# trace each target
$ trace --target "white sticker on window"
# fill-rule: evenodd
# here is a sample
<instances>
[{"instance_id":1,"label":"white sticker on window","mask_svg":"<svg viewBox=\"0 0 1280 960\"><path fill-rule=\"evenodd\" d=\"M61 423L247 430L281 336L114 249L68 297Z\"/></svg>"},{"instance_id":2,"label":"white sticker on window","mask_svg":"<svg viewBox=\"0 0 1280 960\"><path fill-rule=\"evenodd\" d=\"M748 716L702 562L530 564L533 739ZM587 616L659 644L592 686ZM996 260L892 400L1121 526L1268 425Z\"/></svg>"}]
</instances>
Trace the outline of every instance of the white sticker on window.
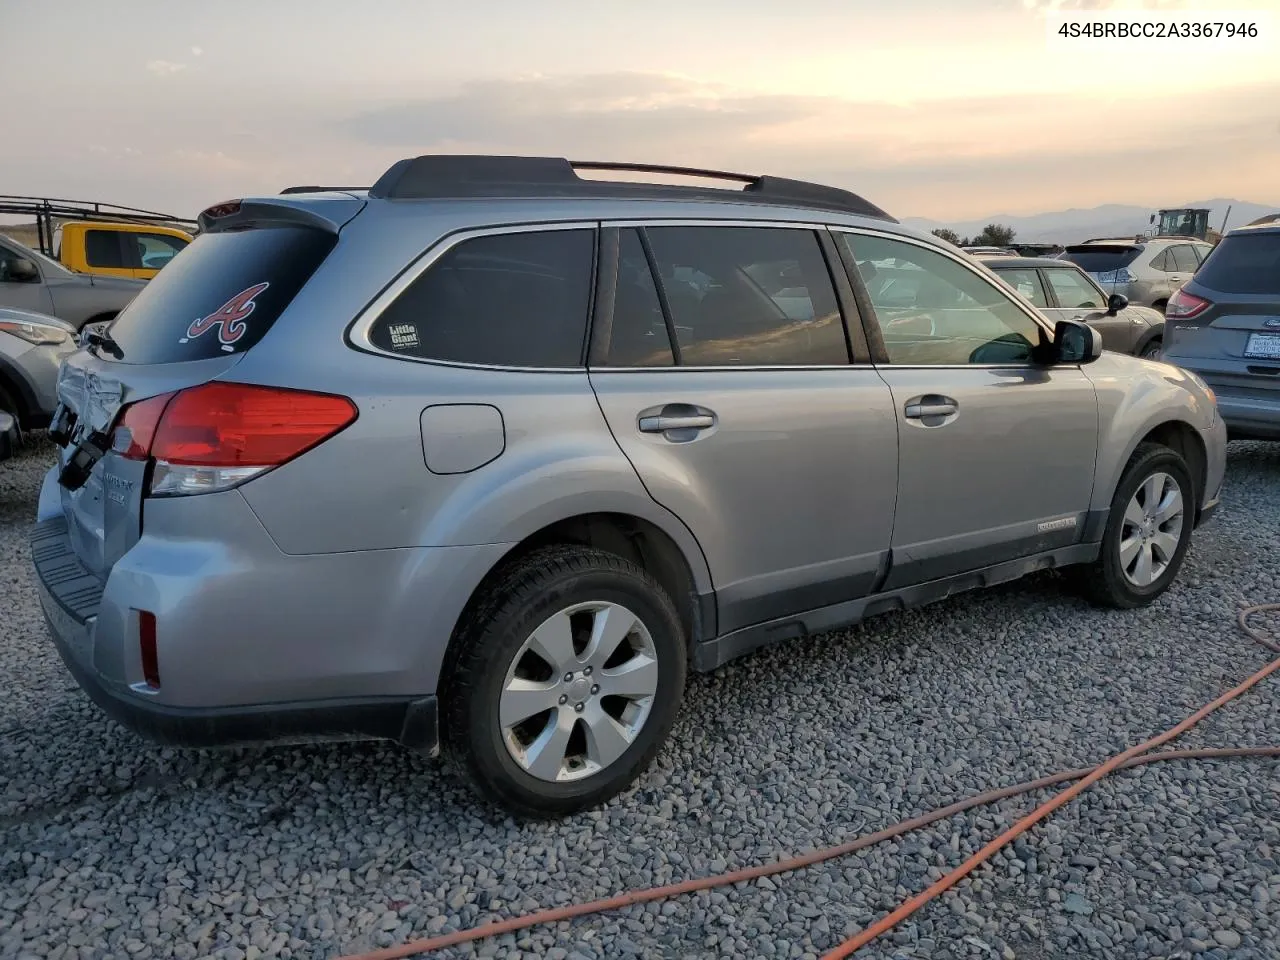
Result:
<instances>
[{"instance_id":1,"label":"white sticker on window","mask_svg":"<svg viewBox=\"0 0 1280 960\"><path fill-rule=\"evenodd\" d=\"M407 350L417 348L420 344L418 330L414 324L405 323L391 325L388 329L392 349L399 350Z\"/></svg>"}]
</instances>

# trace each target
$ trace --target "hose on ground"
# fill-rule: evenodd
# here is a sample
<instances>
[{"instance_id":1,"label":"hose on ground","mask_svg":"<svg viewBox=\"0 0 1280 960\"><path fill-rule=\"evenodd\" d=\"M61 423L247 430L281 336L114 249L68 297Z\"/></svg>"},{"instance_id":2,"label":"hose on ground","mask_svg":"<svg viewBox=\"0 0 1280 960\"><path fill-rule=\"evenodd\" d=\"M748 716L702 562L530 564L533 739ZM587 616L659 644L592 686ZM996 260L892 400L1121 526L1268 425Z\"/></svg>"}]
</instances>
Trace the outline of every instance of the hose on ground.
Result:
<instances>
[{"instance_id":1,"label":"hose on ground","mask_svg":"<svg viewBox=\"0 0 1280 960\"><path fill-rule=\"evenodd\" d=\"M1019 795L1073 781L1078 782L1043 803L949 873L881 919L825 954L822 960L841 960L890 930L957 883L1009 843L1105 777L1117 771L1161 761L1280 757L1280 745L1234 748L1224 747L1150 752L1187 731L1211 714L1280 669L1279 657L1172 728L1114 756L1099 765L1057 773L1031 781L979 794L848 842L769 863L652 888L624 892L608 898L536 912L378 950L344 956L337 960L403 960L449 947L566 920L793 871L847 855L906 834L968 810ZM1251 617L1280 610L1280 603L1254 605L1240 610L1237 624L1255 642L1280 655L1280 646L1249 625Z\"/></svg>"}]
</instances>

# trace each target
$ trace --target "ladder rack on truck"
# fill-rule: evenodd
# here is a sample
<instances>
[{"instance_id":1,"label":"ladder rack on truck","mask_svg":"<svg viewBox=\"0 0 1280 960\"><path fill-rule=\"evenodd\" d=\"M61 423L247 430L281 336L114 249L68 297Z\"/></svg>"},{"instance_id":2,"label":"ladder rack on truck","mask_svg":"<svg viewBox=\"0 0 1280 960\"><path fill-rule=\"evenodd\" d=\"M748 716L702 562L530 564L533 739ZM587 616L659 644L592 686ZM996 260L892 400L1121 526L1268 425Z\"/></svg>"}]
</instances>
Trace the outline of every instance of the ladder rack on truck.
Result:
<instances>
[{"instance_id":1,"label":"ladder rack on truck","mask_svg":"<svg viewBox=\"0 0 1280 960\"><path fill-rule=\"evenodd\" d=\"M37 249L46 256L55 257L53 240L57 221L71 220L145 224L178 227L194 235L198 230L197 220L141 209L107 203L12 195L0 195L0 215L30 216L34 219L38 238Z\"/></svg>"}]
</instances>

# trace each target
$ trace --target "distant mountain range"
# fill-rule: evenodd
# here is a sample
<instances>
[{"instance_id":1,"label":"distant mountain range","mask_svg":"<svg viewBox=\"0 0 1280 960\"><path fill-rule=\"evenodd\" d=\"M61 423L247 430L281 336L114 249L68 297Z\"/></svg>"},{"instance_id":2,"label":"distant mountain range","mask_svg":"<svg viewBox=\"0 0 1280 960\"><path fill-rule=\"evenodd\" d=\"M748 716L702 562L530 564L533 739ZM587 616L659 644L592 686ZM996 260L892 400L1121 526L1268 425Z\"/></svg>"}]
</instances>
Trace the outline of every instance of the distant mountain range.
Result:
<instances>
[{"instance_id":1,"label":"distant mountain range","mask_svg":"<svg viewBox=\"0 0 1280 960\"><path fill-rule=\"evenodd\" d=\"M1096 237L1122 237L1144 232L1150 227L1149 217L1158 211L1154 208L1116 204L1108 204L1087 209L1074 209L1024 216L996 214L984 218L957 222L943 222L922 218L909 217L904 219L905 224L928 231L941 227L952 229L962 238L975 236L987 225L993 223L1009 226L1015 230L1015 240L1029 242L1077 243ZM1248 223L1262 216L1280 211L1280 206L1221 198L1186 203L1180 206L1211 209L1209 220L1212 229L1219 229L1230 206L1228 229Z\"/></svg>"}]
</instances>

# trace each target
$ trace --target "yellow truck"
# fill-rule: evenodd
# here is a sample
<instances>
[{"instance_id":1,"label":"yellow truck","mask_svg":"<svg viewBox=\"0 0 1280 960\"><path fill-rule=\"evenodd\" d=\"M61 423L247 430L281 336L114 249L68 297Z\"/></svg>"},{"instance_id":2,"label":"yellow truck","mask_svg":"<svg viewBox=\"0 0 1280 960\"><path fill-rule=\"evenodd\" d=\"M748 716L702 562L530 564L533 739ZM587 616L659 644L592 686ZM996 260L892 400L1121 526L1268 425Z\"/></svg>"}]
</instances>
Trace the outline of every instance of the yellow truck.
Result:
<instances>
[{"instance_id":1,"label":"yellow truck","mask_svg":"<svg viewBox=\"0 0 1280 960\"><path fill-rule=\"evenodd\" d=\"M66 221L55 229L53 240L53 257L71 270L82 273L139 279L149 279L193 240L190 233L175 227L135 223Z\"/></svg>"},{"instance_id":2,"label":"yellow truck","mask_svg":"<svg viewBox=\"0 0 1280 960\"><path fill-rule=\"evenodd\" d=\"M100 276L145 280L149 279L191 242L198 227L196 221L145 210L112 204L19 196L0 196L0 214L31 216L35 221L22 229L33 230L34 235L27 241L31 247L77 273Z\"/></svg>"}]
</instances>

